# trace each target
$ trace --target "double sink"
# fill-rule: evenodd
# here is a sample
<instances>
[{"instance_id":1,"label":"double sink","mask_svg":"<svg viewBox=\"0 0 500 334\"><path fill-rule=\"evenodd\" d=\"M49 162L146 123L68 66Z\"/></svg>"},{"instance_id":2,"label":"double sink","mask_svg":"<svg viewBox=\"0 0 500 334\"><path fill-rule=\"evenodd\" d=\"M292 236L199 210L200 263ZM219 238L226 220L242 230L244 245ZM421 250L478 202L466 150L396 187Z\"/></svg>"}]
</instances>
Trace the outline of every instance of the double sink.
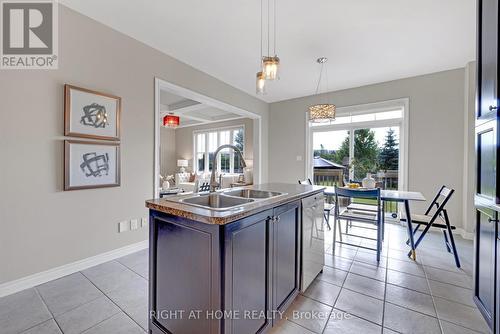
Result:
<instances>
[{"instance_id":1,"label":"double sink","mask_svg":"<svg viewBox=\"0 0 500 334\"><path fill-rule=\"evenodd\" d=\"M221 211L233 209L251 203L280 196L286 195L286 193L249 189L238 189L228 191L197 195L177 200L180 202L190 205L218 211Z\"/></svg>"}]
</instances>

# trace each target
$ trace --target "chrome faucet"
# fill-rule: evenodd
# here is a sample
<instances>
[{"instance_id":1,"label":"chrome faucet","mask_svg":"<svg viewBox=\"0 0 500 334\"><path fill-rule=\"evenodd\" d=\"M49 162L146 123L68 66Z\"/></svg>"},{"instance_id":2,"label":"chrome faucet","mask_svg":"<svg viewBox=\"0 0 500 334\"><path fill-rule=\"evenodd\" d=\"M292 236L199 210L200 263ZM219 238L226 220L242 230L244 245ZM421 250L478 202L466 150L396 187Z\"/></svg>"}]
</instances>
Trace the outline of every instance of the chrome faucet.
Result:
<instances>
[{"instance_id":1,"label":"chrome faucet","mask_svg":"<svg viewBox=\"0 0 500 334\"><path fill-rule=\"evenodd\" d=\"M240 165L240 167L244 168L246 167L246 163L243 157L241 150L237 147L233 145L227 144L219 146L213 155L212 162L212 169L210 181L210 192L215 192L216 190L220 185L216 180L215 173L216 173L217 165L216 166L217 157L220 151L226 148L230 148L234 150L241 158Z\"/></svg>"}]
</instances>

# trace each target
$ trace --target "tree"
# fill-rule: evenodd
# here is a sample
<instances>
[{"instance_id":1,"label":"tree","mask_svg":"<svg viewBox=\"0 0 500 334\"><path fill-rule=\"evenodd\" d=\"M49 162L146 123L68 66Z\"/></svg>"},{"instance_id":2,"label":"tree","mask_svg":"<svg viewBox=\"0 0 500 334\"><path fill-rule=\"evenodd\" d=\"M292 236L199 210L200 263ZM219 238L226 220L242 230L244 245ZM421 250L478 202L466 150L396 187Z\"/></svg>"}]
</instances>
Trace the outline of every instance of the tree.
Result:
<instances>
[{"instance_id":1,"label":"tree","mask_svg":"<svg viewBox=\"0 0 500 334\"><path fill-rule=\"evenodd\" d=\"M243 130L240 129L240 130L234 132L234 144L243 154L244 145ZM241 163L241 159L239 155L235 154L234 155L234 172L237 173L243 173L243 169L240 167Z\"/></svg>"},{"instance_id":2,"label":"tree","mask_svg":"<svg viewBox=\"0 0 500 334\"><path fill-rule=\"evenodd\" d=\"M398 170L399 156L399 145L395 135L394 129L390 128L387 132L385 139L385 142L380 152L379 157L379 163L380 169L385 171L388 170Z\"/></svg>"},{"instance_id":3,"label":"tree","mask_svg":"<svg viewBox=\"0 0 500 334\"><path fill-rule=\"evenodd\" d=\"M354 170L354 179L359 180L363 179L367 173L375 173L378 168L378 155L379 151L377 143L375 139L375 132L369 129L359 129L355 131L354 154L354 159L352 163Z\"/></svg>"},{"instance_id":4,"label":"tree","mask_svg":"<svg viewBox=\"0 0 500 334\"><path fill-rule=\"evenodd\" d=\"M314 150L314 157L320 157L330 161L334 161L335 151L333 150L329 150L322 148L323 149L318 149Z\"/></svg>"},{"instance_id":5,"label":"tree","mask_svg":"<svg viewBox=\"0 0 500 334\"><path fill-rule=\"evenodd\" d=\"M355 131L354 141L355 139L354 148L354 157L350 167L354 167L354 177L357 181L363 179L367 173L376 173L378 166L378 155L379 151L377 143L375 139L375 133L369 129L360 129ZM325 153L321 154L321 151L315 153L326 159L345 166L349 168L350 144L349 146L350 134L348 133L338 150L329 154Z\"/></svg>"},{"instance_id":6,"label":"tree","mask_svg":"<svg viewBox=\"0 0 500 334\"><path fill-rule=\"evenodd\" d=\"M336 152L335 156L333 160L335 163L343 165L347 167L348 167L349 161L349 131L346 137L342 143L340 147Z\"/></svg>"},{"instance_id":7,"label":"tree","mask_svg":"<svg viewBox=\"0 0 500 334\"><path fill-rule=\"evenodd\" d=\"M236 147L237 147L241 150L243 150L243 131L241 130L239 130L235 132L234 139L234 143Z\"/></svg>"}]
</instances>

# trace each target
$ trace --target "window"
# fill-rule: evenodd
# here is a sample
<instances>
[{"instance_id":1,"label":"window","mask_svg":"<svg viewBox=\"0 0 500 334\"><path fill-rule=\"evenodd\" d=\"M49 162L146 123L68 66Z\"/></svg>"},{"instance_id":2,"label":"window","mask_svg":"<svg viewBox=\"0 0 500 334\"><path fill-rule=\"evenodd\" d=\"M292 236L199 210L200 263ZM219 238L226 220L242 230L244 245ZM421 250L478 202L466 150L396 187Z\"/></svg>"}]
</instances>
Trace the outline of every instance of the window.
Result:
<instances>
[{"instance_id":1,"label":"window","mask_svg":"<svg viewBox=\"0 0 500 334\"><path fill-rule=\"evenodd\" d=\"M205 167L205 163L206 141L206 134L195 134L195 148L196 146L195 155L195 166L199 166L198 167L194 169L199 172L203 171Z\"/></svg>"},{"instance_id":2,"label":"window","mask_svg":"<svg viewBox=\"0 0 500 334\"><path fill-rule=\"evenodd\" d=\"M399 109L394 110L377 112L373 113L364 113L350 114L346 116L342 115L337 117L332 123L327 122L323 123L311 123L310 126L313 127L323 127L331 125L347 124L364 122L377 121L396 119L401 119L403 116L403 110L399 108Z\"/></svg>"},{"instance_id":3,"label":"window","mask_svg":"<svg viewBox=\"0 0 500 334\"><path fill-rule=\"evenodd\" d=\"M209 130L201 132L195 132L194 134L195 170L198 172L211 172L213 167L212 164L213 156L218 147L225 144L230 144L236 146L244 153L244 126L239 126L239 127ZM217 169L224 173L243 173L243 169L240 166L240 157L235 154L233 150L229 149L223 149L219 154L217 161Z\"/></svg>"}]
</instances>

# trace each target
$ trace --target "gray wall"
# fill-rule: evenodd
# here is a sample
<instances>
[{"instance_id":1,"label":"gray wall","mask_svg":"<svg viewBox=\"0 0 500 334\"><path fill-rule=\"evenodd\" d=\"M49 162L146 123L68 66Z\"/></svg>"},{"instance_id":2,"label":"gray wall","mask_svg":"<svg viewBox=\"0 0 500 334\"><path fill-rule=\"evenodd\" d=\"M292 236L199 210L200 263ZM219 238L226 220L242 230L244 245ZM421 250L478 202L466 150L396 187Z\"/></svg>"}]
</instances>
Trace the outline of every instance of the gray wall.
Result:
<instances>
[{"instance_id":1,"label":"gray wall","mask_svg":"<svg viewBox=\"0 0 500 334\"><path fill-rule=\"evenodd\" d=\"M213 123L197 126L175 129L175 139L176 147L174 159L185 159L189 160L189 166L188 170L192 172L193 164L193 132L195 131L219 128L243 125L245 126L245 132L244 136L245 140L244 153L245 158L250 159L254 159L253 150L254 143L253 128L253 119L246 118L229 121ZM161 145L164 145L164 141L162 137ZM176 171L178 168L174 168Z\"/></svg>"},{"instance_id":2,"label":"gray wall","mask_svg":"<svg viewBox=\"0 0 500 334\"><path fill-rule=\"evenodd\" d=\"M463 68L448 71L328 93L331 100L339 107L362 104L408 97L410 102L409 135L409 189L421 191L428 199L432 199L441 184L445 184L455 189L456 193L450 204L451 218L456 226L462 226L462 209L464 142L464 102L465 72ZM305 168L304 161L296 161L296 155L305 156L305 114L307 107L317 101L317 97L310 96L271 104L270 113L270 138L269 171L270 179L274 181L295 182L305 176ZM423 209L425 204L412 204L419 209Z\"/></svg>"},{"instance_id":3,"label":"gray wall","mask_svg":"<svg viewBox=\"0 0 500 334\"><path fill-rule=\"evenodd\" d=\"M475 224L475 217L474 198L476 186L475 155L475 118L476 96L476 62L469 62L465 68L465 100L464 104L465 108L464 117L464 144L463 148L464 152L463 189L463 209L464 229L471 234L474 230Z\"/></svg>"},{"instance_id":4,"label":"gray wall","mask_svg":"<svg viewBox=\"0 0 500 334\"><path fill-rule=\"evenodd\" d=\"M177 169L176 142L176 130L162 126L160 128L160 173L164 176L170 175L174 173Z\"/></svg>"},{"instance_id":5,"label":"gray wall","mask_svg":"<svg viewBox=\"0 0 500 334\"><path fill-rule=\"evenodd\" d=\"M144 201L153 196L154 114L154 76L260 115L263 119L263 161L267 163L267 145L268 105L263 102L141 43L60 5L59 18L59 70L20 70L0 71L0 153L1 159L0 192L0 283L12 280L147 239L147 229L117 234L117 222L147 216ZM121 144L122 154L121 168L122 174L121 187L104 189L63 192L63 86L67 83L114 94L123 97L122 132ZM264 164L264 173L268 170Z\"/></svg>"}]
</instances>

